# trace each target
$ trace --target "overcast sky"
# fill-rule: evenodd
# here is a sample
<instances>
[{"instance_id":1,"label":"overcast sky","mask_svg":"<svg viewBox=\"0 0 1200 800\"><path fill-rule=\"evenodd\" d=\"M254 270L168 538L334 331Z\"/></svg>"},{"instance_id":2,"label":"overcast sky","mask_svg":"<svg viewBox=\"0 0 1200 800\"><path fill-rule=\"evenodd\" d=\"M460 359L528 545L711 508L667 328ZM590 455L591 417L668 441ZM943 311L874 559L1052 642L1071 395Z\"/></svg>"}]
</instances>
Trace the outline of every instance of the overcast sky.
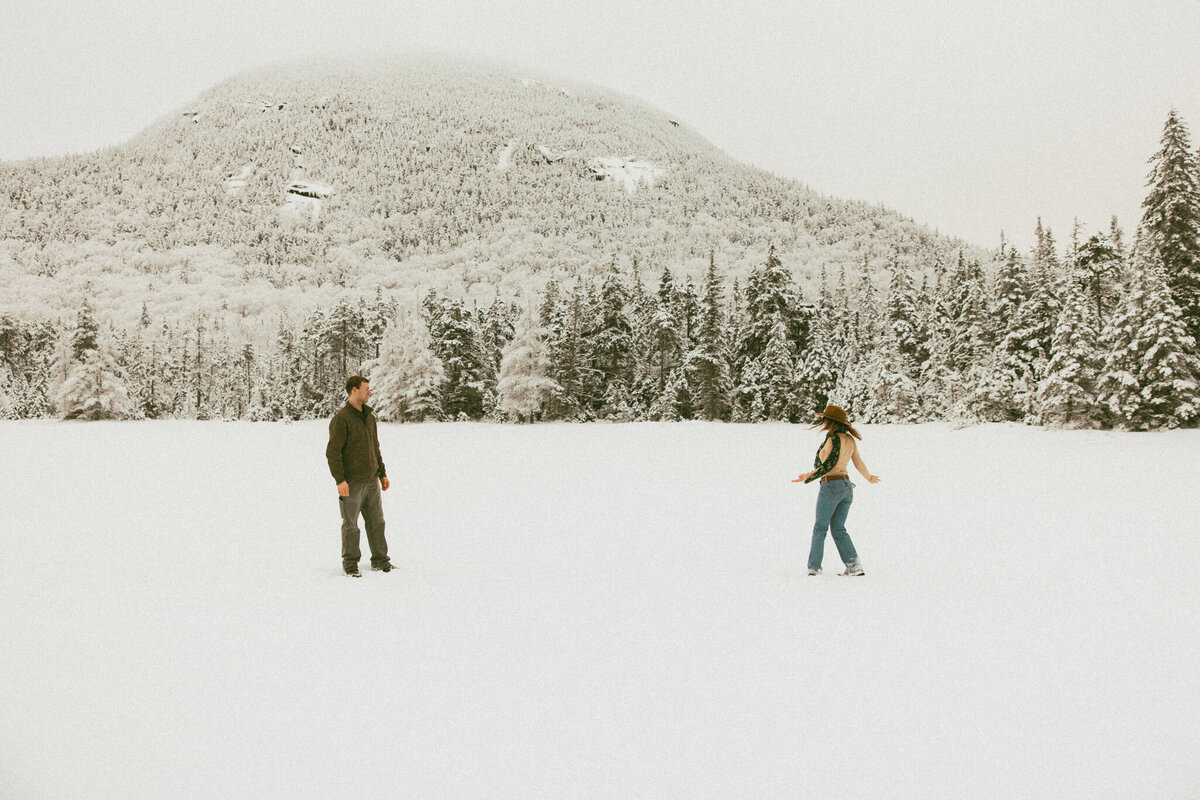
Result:
<instances>
[{"instance_id":1,"label":"overcast sky","mask_svg":"<svg viewBox=\"0 0 1200 800\"><path fill-rule=\"evenodd\" d=\"M0 160L62 154L119 143L214 84L247 68L313 53L430 49L497 57L637 96L684 120L729 154L833 195L887 205L940 231L990 247L998 244L1002 229L1017 246L1028 248L1039 215L1064 245L1076 216L1092 231L1106 228L1114 213L1130 235L1138 225L1149 157L1156 151L1166 113L1173 105L1192 126L1200 126L1200 12L1193 0L989 2L709 2L705 0L653 0L574 3L569 0L399 0L243 0L196 3L173 0L9 0L0 29Z\"/></svg>"}]
</instances>

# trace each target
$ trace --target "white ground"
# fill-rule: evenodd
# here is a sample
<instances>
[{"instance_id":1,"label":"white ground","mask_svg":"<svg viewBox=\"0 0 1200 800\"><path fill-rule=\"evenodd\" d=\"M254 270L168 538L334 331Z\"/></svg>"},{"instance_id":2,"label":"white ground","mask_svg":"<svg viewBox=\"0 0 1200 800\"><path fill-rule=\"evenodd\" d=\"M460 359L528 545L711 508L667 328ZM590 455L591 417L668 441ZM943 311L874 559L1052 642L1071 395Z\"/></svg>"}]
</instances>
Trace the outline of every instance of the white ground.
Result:
<instances>
[{"instance_id":1,"label":"white ground","mask_svg":"<svg viewBox=\"0 0 1200 800\"><path fill-rule=\"evenodd\" d=\"M657 178L665 174L666 169L635 158L623 158L607 157L591 159L588 164L594 174L603 176L602 180L612 181L622 185L630 195L641 185L651 186Z\"/></svg>"},{"instance_id":2,"label":"white ground","mask_svg":"<svg viewBox=\"0 0 1200 800\"><path fill-rule=\"evenodd\" d=\"M506 146L499 156L497 163L495 167L495 171L505 171L512 167L511 160L512 154L518 143L517 140L509 140Z\"/></svg>"},{"instance_id":3,"label":"white ground","mask_svg":"<svg viewBox=\"0 0 1200 800\"><path fill-rule=\"evenodd\" d=\"M803 574L816 487L789 483L808 466L819 437L798 427L711 425L383 426L380 435L393 486L384 497L396 573L341 576L336 499L323 459L324 423L1 423L0 502L0 797L17 799L261 798L1194 798L1200 796L1200 512L1195 475L1200 431L1139 435L1020 428L867 427L862 453L883 484L859 482L849 524L868 576L840 579L831 541L820 578Z\"/></svg>"},{"instance_id":4,"label":"white ground","mask_svg":"<svg viewBox=\"0 0 1200 800\"><path fill-rule=\"evenodd\" d=\"M239 173L230 177L226 181L227 193L234 194L240 192L244 187L249 179L253 174L255 170L255 164L248 164L243 166Z\"/></svg>"}]
</instances>

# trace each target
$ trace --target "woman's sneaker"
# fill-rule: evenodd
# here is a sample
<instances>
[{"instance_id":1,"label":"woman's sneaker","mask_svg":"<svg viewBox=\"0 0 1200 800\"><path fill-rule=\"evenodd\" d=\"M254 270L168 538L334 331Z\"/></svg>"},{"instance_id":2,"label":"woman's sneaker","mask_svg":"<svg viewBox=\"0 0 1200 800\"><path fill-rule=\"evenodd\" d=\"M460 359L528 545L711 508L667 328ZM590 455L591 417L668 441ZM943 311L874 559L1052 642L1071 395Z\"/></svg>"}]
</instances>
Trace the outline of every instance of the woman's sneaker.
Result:
<instances>
[{"instance_id":1,"label":"woman's sneaker","mask_svg":"<svg viewBox=\"0 0 1200 800\"><path fill-rule=\"evenodd\" d=\"M845 573L839 573L839 576L862 576L866 574L857 560L846 565Z\"/></svg>"}]
</instances>

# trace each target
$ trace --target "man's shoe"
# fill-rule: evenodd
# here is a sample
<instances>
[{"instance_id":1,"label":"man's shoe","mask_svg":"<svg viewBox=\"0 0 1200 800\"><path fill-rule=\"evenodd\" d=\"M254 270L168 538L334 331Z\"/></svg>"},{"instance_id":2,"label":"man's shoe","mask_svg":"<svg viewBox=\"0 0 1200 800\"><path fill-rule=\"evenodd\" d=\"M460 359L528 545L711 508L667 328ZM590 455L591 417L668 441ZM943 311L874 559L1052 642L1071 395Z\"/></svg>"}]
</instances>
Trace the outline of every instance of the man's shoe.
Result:
<instances>
[{"instance_id":1,"label":"man's shoe","mask_svg":"<svg viewBox=\"0 0 1200 800\"><path fill-rule=\"evenodd\" d=\"M855 561L850 564L846 565L846 571L838 574L841 576L862 576L866 574L858 561Z\"/></svg>"},{"instance_id":2,"label":"man's shoe","mask_svg":"<svg viewBox=\"0 0 1200 800\"><path fill-rule=\"evenodd\" d=\"M358 578L362 576L357 565L349 567L345 567L344 571L347 576Z\"/></svg>"},{"instance_id":3,"label":"man's shoe","mask_svg":"<svg viewBox=\"0 0 1200 800\"><path fill-rule=\"evenodd\" d=\"M389 572L393 570L393 566L390 562L386 562L382 564L372 564L371 568L373 572L374 571L378 571Z\"/></svg>"},{"instance_id":4,"label":"man's shoe","mask_svg":"<svg viewBox=\"0 0 1200 800\"><path fill-rule=\"evenodd\" d=\"M813 569L809 568L807 572L808 576L815 576L821 574L821 568Z\"/></svg>"}]
</instances>

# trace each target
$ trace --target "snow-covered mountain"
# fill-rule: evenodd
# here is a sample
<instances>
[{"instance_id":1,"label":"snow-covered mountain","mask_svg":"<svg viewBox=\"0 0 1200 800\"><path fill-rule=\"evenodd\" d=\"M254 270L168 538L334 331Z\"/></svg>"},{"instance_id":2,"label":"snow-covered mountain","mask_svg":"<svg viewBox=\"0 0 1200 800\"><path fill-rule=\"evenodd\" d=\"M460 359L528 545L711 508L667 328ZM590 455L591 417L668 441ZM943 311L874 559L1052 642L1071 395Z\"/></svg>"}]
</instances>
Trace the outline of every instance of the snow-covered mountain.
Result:
<instances>
[{"instance_id":1,"label":"snow-covered mountain","mask_svg":"<svg viewBox=\"0 0 1200 800\"><path fill-rule=\"evenodd\" d=\"M129 320L147 302L155 315L179 316L226 307L247 318L315 304L346 288L418 295L429 289L486 298L498 290L507 295L555 276L592 275L611 264L699 275L711 253L731 281L762 264L771 243L802 285L813 286L821 266L878 269L898 260L919 271L955 259L961 246L885 208L831 198L730 158L674 116L626 96L509 66L413 56L373 61L302 61L243 74L221 83L121 146L81 155L0 165L0 303L46 316L74 308L86 291L101 314Z\"/></svg>"}]
</instances>

